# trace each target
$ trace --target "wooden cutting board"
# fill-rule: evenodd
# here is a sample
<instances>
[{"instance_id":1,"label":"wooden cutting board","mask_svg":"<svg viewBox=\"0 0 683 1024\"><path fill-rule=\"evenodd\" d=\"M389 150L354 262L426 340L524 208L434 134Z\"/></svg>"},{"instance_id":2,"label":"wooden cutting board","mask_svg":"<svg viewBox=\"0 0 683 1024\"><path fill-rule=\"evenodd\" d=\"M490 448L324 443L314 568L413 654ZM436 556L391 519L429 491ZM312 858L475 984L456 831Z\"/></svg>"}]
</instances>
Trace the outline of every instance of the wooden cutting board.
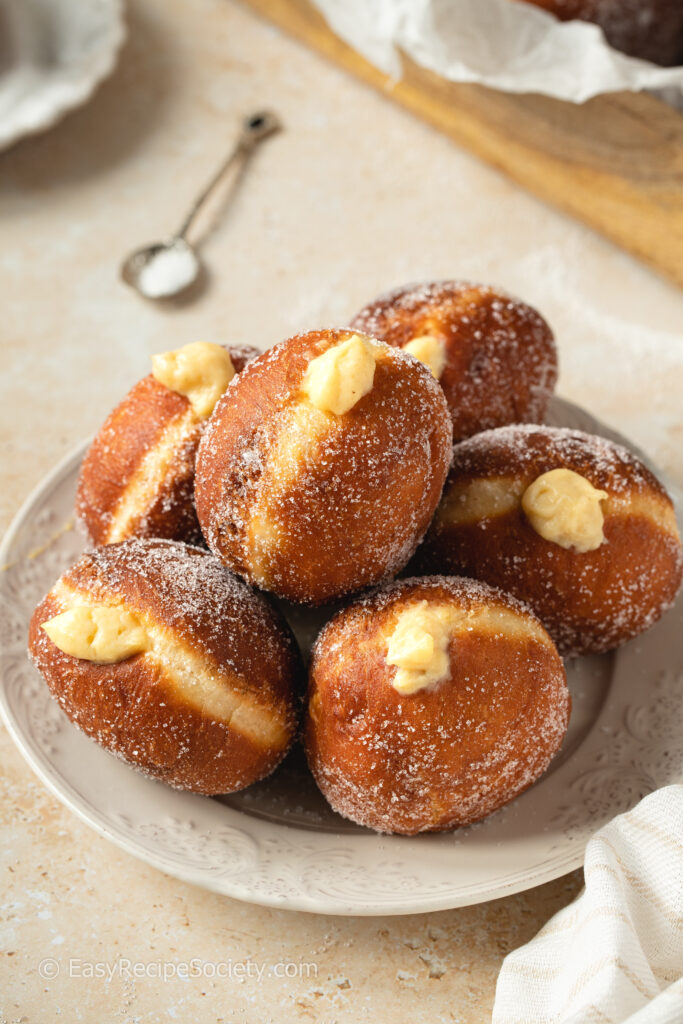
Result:
<instances>
[{"instance_id":1,"label":"wooden cutting board","mask_svg":"<svg viewBox=\"0 0 683 1024\"><path fill-rule=\"evenodd\" d=\"M473 85L451 83L404 58L404 77L399 81L391 80L336 36L309 0L243 0L250 8L428 122L539 197L577 218L683 286L683 115L647 94L621 93L600 96L579 106L536 95L512 95Z\"/></svg>"}]
</instances>

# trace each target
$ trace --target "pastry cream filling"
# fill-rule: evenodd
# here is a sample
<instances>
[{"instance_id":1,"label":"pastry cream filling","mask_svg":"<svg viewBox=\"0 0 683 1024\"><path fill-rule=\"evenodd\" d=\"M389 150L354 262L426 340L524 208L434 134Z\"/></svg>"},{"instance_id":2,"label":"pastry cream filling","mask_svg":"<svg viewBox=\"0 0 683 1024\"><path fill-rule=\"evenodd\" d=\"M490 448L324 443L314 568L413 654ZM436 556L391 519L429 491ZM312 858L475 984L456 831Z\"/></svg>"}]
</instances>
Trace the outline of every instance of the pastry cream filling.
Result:
<instances>
[{"instance_id":1,"label":"pastry cream filling","mask_svg":"<svg viewBox=\"0 0 683 1024\"><path fill-rule=\"evenodd\" d=\"M365 337L355 334L345 341L331 348L310 362L303 379L303 390L312 404L321 411L342 415L347 412L363 397L372 390L375 370L375 346Z\"/></svg>"},{"instance_id":2,"label":"pastry cream filling","mask_svg":"<svg viewBox=\"0 0 683 1024\"><path fill-rule=\"evenodd\" d=\"M601 502L608 498L607 492L594 488L585 478L571 470L558 468L541 475L526 489L522 497L522 507L533 529L543 538L564 548L584 553L599 548L605 539L603 531L604 515Z\"/></svg>"},{"instance_id":3,"label":"pastry cream filling","mask_svg":"<svg viewBox=\"0 0 683 1024\"><path fill-rule=\"evenodd\" d=\"M414 338L403 346L403 350L414 356L428 367L437 380L441 378L445 367L446 359L446 353L444 341L432 335L422 335Z\"/></svg>"},{"instance_id":4,"label":"pastry cream filling","mask_svg":"<svg viewBox=\"0 0 683 1024\"><path fill-rule=\"evenodd\" d=\"M183 643L169 630L147 616L139 616L120 605L106 606L88 600L88 596L59 580L50 593L60 604L69 608L42 625L52 641L64 651L89 660L110 663L141 653L162 670L166 683L181 697L199 711L227 724L238 733L263 746L284 745L288 737L288 725L279 708L263 706L250 694L244 692L244 686L239 677L218 669L211 659L201 655ZM63 647L60 633L66 637L70 632L69 617L76 613L76 621L101 617L102 612L110 614L108 628L114 630L116 621L136 623L144 640L144 646L129 649L127 653L105 659L77 653L76 644L71 651ZM68 625L60 631L60 620ZM130 639L137 639L131 630ZM78 629L73 636L78 637Z\"/></svg>"},{"instance_id":5,"label":"pastry cream filling","mask_svg":"<svg viewBox=\"0 0 683 1024\"><path fill-rule=\"evenodd\" d=\"M88 605L76 605L40 625L57 647L65 653L78 658L103 664L119 662L148 649L149 639L142 623L138 617L121 606Z\"/></svg>"},{"instance_id":6,"label":"pastry cream filling","mask_svg":"<svg viewBox=\"0 0 683 1024\"><path fill-rule=\"evenodd\" d=\"M409 695L432 686L447 677L450 670L449 643L454 630L462 616L461 612L447 605L431 605L424 600L402 612L389 639L386 657L387 664L398 667L391 685L401 694Z\"/></svg>"},{"instance_id":7,"label":"pastry cream filling","mask_svg":"<svg viewBox=\"0 0 683 1024\"><path fill-rule=\"evenodd\" d=\"M443 604L434 605L423 599L401 613L388 640L386 664L398 667L392 684L399 693L409 695L434 685L448 677L450 670L449 646L454 637L474 633L478 636L492 637L515 644L532 640L545 646L553 647L552 640L539 622L512 609L494 604L466 608Z\"/></svg>"},{"instance_id":8,"label":"pastry cream filling","mask_svg":"<svg viewBox=\"0 0 683 1024\"><path fill-rule=\"evenodd\" d=\"M178 349L152 356L153 376L164 386L188 398L195 413L201 419L208 418L235 374L235 370L228 352L218 344L203 342L195 342Z\"/></svg>"}]
</instances>

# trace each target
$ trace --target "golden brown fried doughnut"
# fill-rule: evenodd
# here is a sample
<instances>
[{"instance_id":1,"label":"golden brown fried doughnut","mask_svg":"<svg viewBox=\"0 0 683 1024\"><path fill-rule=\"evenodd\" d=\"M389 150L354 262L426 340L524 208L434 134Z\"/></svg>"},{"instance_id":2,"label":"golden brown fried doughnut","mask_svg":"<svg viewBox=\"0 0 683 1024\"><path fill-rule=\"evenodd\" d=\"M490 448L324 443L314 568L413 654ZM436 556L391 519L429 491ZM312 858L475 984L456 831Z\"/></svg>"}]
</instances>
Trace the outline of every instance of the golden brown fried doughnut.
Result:
<instances>
[{"instance_id":1,"label":"golden brown fried doughnut","mask_svg":"<svg viewBox=\"0 0 683 1024\"><path fill-rule=\"evenodd\" d=\"M453 462L440 507L415 563L420 571L457 573L483 580L517 595L532 607L555 640L561 652L570 655L610 650L650 627L672 603L681 581L682 551L672 501L662 485L634 454L607 440L575 430L526 425L488 431L455 446ZM570 486L557 489L557 470Z\"/></svg>"},{"instance_id":2,"label":"golden brown fried doughnut","mask_svg":"<svg viewBox=\"0 0 683 1024\"><path fill-rule=\"evenodd\" d=\"M195 498L199 520L207 543L228 567L259 587L294 601L318 604L394 575L405 565L426 530L438 502L449 463L451 426L443 393L425 366L398 351L350 330L319 330L296 336L261 355L240 374L216 408L198 449Z\"/></svg>"},{"instance_id":3,"label":"golden brown fried doughnut","mask_svg":"<svg viewBox=\"0 0 683 1024\"><path fill-rule=\"evenodd\" d=\"M443 388L454 424L454 439L458 441L483 430L515 422L542 422L557 379L557 356L553 335L547 323L533 308L492 287L464 282L453 281L403 287L388 293L366 306L353 320L351 326L398 348L405 348L431 365Z\"/></svg>"},{"instance_id":4,"label":"golden brown fried doughnut","mask_svg":"<svg viewBox=\"0 0 683 1024\"><path fill-rule=\"evenodd\" d=\"M530 610L512 597L478 582L452 577L433 577L396 582L339 612L322 631L313 649L304 740L310 767L323 794L337 813L379 831L409 834L447 829L475 822L501 807L531 785L544 771L559 748L568 725L570 702L563 665L550 637Z\"/></svg>"},{"instance_id":5,"label":"golden brown fried doughnut","mask_svg":"<svg viewBox=\"0 0 683 1024\"><path fill-rule=\"evenodd\" d=\"M193 499L194 464L197 446L207 420L196 412L187 396L171 389L151 374L137 383L108 417L86 453L80 472L76 501L76 515L91 544L107 544L133 537L151 536L190 541L201 540ZM247 346L226 346L235 371L239 373L259 352Z\"/></svg>"},{"instance_id":6,"label":"golden brown fried doughnut","mask_svg":"<svg viewBox=\"0 0 683 1024\"><path fill-rule=\"evenodd\" d=\"M255 594L205 550L166 540L138 539L98 548L82 556L60 579L36 608L30 626L29 653L64 712L87 735L137 769L177 788L208 794L228 793L242 788L270 773L284 756L293 739L296 721L293 688L299 665L297 648L288 627L262 596Z\"/></svg>"}]
</instances>

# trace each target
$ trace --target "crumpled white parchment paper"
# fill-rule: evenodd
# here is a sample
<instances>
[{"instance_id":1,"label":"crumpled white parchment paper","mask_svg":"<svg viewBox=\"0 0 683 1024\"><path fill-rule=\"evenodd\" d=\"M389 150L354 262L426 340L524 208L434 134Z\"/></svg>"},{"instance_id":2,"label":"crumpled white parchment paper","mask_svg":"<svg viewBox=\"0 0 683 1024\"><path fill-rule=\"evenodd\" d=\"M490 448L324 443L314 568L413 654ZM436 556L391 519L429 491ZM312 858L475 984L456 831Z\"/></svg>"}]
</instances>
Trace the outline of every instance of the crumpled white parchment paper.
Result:
<instances>
[{"instance_id":1,"label":"crumpled white parchment paper","mask_svg":"<svg viewBox=\"0 0 683 1024\"><path fill-rule=\"evenodd\" d=\"M399 79L401 75L400 49L404 51L418 64L449 80L481 84L506 91L539 93L578 103L602 93L623 90L683 90L683 67L665 68L622 54L608 45L599 27L582 21L561 22L536 6L504 0L312 0L335 33L382 70Z\"/></svg>"}]
</instances>

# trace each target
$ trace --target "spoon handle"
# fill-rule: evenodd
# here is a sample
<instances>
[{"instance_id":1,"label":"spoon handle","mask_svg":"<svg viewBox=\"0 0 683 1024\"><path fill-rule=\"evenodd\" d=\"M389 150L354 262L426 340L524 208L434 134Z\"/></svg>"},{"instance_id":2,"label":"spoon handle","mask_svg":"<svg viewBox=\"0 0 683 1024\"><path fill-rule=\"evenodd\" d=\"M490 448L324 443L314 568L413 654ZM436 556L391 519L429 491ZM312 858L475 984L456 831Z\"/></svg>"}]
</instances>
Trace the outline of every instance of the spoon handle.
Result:
<instances>
[{"instance_id":1,"label":"spoon handle","mask_svg":"<svg viewBox=\"0 0 683 1024\"><path fill-rule=\"evenodd\" d=\"M245 119L240 134L230 152L193 203L175 237L185 239L195 219L215 188L229 168L239 159L246 161L260 142L282 129L282 124L279 118L271 111L263 111L254 114Z\"/></svg>"}]
</instances>

